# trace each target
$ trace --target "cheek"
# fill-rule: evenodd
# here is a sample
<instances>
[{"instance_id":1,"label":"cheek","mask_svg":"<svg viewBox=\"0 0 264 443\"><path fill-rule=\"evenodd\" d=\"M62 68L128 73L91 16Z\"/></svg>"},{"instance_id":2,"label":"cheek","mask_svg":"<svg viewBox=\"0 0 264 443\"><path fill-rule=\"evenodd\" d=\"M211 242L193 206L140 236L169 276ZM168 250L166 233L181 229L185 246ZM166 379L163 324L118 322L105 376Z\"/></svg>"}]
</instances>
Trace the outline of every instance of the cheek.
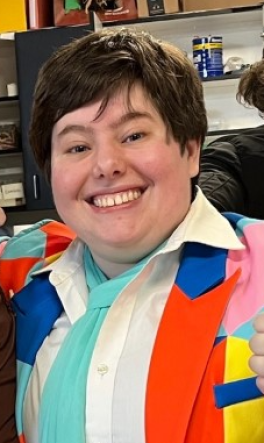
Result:
<instances>
[{"instance_id":1,"label":"cheek","mask_svg":"<svg viewBox=\"0 0 264 443\"><path fill-rule=\"evenodd\" d=\"M62 166L55 162L51 164L51 183L53 195L55 200L59 197L60 198L64 198L68 196L74 188L74 182L78 176L76 173L75 178L73 174L72 176L69 168L62 167Z\"/></svg>"},{"instance_id":2,"label":"cheek","mask_svg":"<svg viewBox=\"0 0 264 443\"><path fill-rule=\"evenodd\" d=\"M160 144L153 146L151 154L144 162L144 170L158 179L164 179L164 175L167 175L176 177L186 172L188 165L187 155L183 156L180 153L180 148L177 143L165 144L161 140Z\"/></svg>"},{"instance_id":3,"label":"cheek","mask_svg":"<svg viewBox=\"0 0 264 443\"><path fill-rule=\"evenodd\" d=\"M165 184L175 190L179 185L183 184L188 181L189 175L189 169L187 163L180 158L174 159L176 158L169 158L168 161L160 161L153 170L153 176L155 176L156 180Z\"/></svg>"},{"instance_id":4,"label":"cheek","mask_svg":"<svg viewBox=\"0 0 264 443\"><path fill-rule=\"evenodd\" d=\"M154 151L154 149L152 155L147 158L143 158L141 157L138 163L137 168L140 172L154 181L166 179L167 174L176 173L175 165L178 165L174 158L165 154L160 150Z\"/></svg>"}]
</instances>

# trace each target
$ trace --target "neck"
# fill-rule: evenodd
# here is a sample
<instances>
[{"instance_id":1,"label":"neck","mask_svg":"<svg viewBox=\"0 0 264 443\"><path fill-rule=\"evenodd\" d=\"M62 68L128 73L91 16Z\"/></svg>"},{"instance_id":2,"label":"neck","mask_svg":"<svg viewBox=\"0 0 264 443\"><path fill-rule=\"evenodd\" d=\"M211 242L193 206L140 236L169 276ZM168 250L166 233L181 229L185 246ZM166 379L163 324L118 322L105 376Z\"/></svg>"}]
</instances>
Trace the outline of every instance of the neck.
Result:
<instances>
[{"instance_id":1,"label":"neck","mask_svg":"<svg viewBox=\"0 0 264 443\"><path fill-rule=\"evenodd\" d=\"M97 254L92 254L94 260L97 264L101 270L106 276L106 277L110 279L115 277L121 274L127 270L133 267L136 263L116 263L111 261L111 262L103 258L96 255Z\"/></svg>"}]
</instances>

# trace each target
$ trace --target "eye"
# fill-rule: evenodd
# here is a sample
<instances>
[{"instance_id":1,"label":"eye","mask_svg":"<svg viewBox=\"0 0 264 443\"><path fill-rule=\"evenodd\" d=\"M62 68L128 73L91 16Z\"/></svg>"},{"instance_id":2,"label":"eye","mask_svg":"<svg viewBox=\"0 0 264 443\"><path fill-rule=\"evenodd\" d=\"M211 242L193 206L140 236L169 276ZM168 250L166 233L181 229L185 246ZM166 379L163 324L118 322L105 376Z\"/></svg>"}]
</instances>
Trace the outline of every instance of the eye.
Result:
<instances>
[{"instance_id":1,"label":"eye","mask_svg":"<svg viewBox=\"0 0 264 443\"><path fill-rule=\"evenodd\" d=\"M68 151L71 153L81 153L87 151L91 150L90 149L88 146L84 145L77 145L73 147Z\"/></svg>"},{"instance_id":2,"label":"eye","mask_svg":"<svg viewBox=\"0 0 264 443\"><path fill-rule=\"evenodd\" d=\"M142 133L135 133L130 135L122 142L124 143L128 143L136 141L143 138L144 136L144 134Z\"/></svg>"}]
</instances>

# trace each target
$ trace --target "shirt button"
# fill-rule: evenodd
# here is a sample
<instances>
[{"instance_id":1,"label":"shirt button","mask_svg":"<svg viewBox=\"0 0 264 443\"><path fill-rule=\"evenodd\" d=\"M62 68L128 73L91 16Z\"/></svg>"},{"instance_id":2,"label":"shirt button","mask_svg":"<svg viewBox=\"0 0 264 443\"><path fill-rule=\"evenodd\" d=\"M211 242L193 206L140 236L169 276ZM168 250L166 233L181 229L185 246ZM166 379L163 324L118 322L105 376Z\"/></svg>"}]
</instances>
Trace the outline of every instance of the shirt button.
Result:
<instances>
[{"instance_id":1,"label":"shirt button","mask_svg":"<svg viewBox=\"0 0 264 443\"><path fill-rule=\"evenodd\" d=\"M107 365L105 364L99 364L97 368L97 372L101 375L103 375L107 373L109 369Z\"/></svg>"}]
</instances>

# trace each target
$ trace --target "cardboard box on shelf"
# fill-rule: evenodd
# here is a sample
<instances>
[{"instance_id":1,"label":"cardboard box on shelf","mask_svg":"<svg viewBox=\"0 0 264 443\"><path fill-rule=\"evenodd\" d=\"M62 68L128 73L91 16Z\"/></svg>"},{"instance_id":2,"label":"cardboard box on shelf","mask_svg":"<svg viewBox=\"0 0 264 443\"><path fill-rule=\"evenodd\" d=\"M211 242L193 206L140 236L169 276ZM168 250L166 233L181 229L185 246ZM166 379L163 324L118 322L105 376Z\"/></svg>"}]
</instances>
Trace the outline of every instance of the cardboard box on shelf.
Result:
<instances>
[{"instance_id":1,"label":"cardboard box on shelf","mask_svg":"<svg viewBox=\"0 0 264 443\"><path fill-rule=\"evenodd\" d=\"M221 9L237 7L250 6L254 6L262 2L255 0L201 0L181 0L182 10L186 12L189 11L210 10L215 9Z\"/></svg>"},{"instance_id":2,"label":"cardboard box on shelf","mask_svg":"<svg viewBox=\"0 0 264 443\"><path fill-rule=\"evenodd\" d=\"M14 1L2 0L0 2L0 33L12 32L17 31L22 31L27 29L27 0L18 0Z\"/></svg>"},{"instance_id":3,"label":"cardboard box on shelf","mask_svg":"<svg viewBox=\"0 0 264 443\"><path fill-rule=\"evenodd\" d=\"M11 183L4 185L1 186L2 197L4 200L17 199L25 199L23 186L22 182L18 182L16 183Z\"/></svg>"},{"instance_id":4,"label":"cardboard box on shelf","mask_svg":"<svg viewBox=\"0 0 264 443\"><path fill-rule=\"evenodd\" d=\"M21 167L12 167L10 168L0 168L0 206L5 207L20 206L25 204L25 199L23 183L22 181L23 171Z\"/></svg>"},{"instance_id":5,"label":"cardboard box on shelf","mask_svg":"<svg viewBox=\"0 0 264 443\"><path fill-rule=\"evenodd\" d=\"M0 122L0 151L6 150L10 150L18 149L19 147L19 133L17 125L15 122Z\"/></svg>"},{"instance_id":6,"label":"cardboard box on shelf","mask_svg":"<svg viewBox=\"0 0 264 443\"><path fill-rule=\"evenodd\" d=\"M179 1L177 0L137 0L137 3L138 17L145 17L162 14L166 14L179 12L180 8L179 7Z\"/></svg>"},{"instance_id":7,"label":"cardboard box on shelf","mask_svg":"<svg viewBox=\"0 0 264 443\"><path fill-rule=\"evenodd\" d=\"M4 208L5 207L12 207L21 206L25 205L25 200L23 199L7 199L9 200L3 199L1 197L1 193L0 195L0 206Z\"/></svg>"},{"instance_id":8,"label":"cardboard box on shelf","mask_svg":"<svg viewBox=\"0 0 264 443\"><path fill-rule=\"evenodd\" d=\"M119 21L132 20L138 17L135 0L58 0L54 0L54 22L56 26L60 26L82 24L90 24L90 12L92 11L96 13L100 21Z\"/></svg>"}]
</instances>

